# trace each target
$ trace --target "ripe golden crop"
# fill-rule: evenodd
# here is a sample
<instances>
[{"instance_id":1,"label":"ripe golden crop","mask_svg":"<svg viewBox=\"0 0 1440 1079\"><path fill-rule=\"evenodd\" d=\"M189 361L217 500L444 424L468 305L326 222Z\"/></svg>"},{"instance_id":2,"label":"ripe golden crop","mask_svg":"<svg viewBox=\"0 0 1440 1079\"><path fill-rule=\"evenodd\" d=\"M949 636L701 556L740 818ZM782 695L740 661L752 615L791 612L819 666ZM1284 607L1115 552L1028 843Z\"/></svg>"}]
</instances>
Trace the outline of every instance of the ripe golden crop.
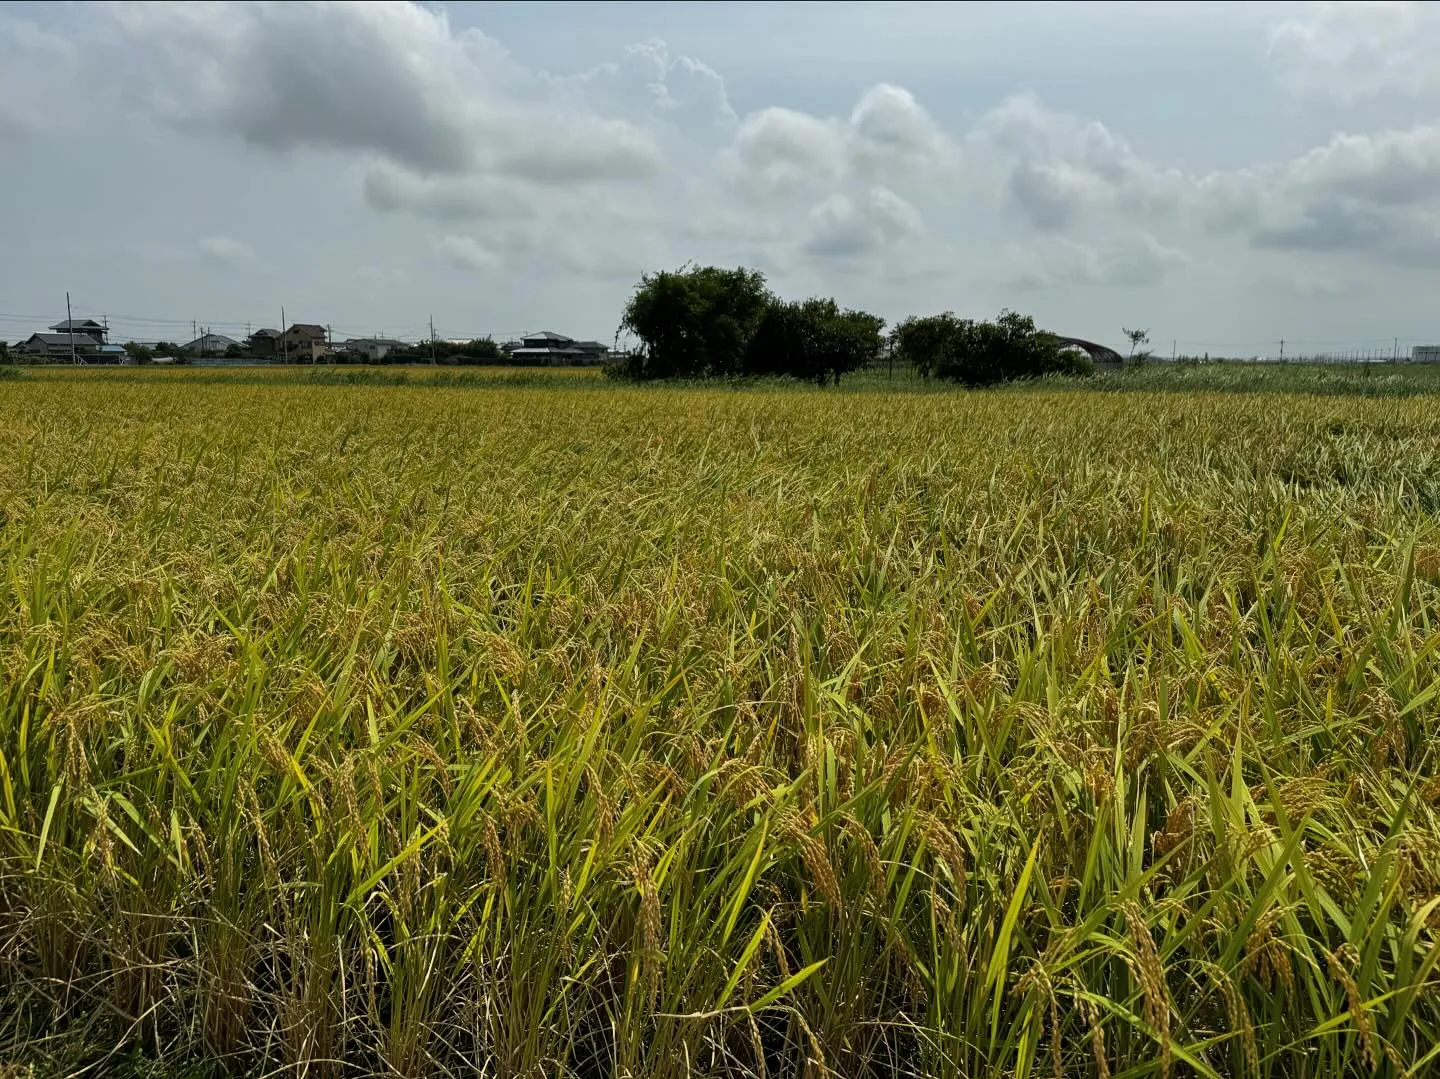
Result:
<instances>
[{"instance_id":1,"label":"ripe golden crop","mask_svg":"<svg viewBox=\"0 0 1440 1079\"><path fill-rule=\"evenodd\" d=\"M102 1061L118 1040L163 1065L316 1075L1114 1075L1150 1064L1156 1072L1330 1076L1431 1067L1439 1040L1440 781L1433 747L1440 697L1440 416L1436 398L1009 390L983 393L621 387L576 374L446 385L340 385L270 376L100 372L12 379L0 404L0 1056L69 1068Z\"/></svg>"}]
</instances>

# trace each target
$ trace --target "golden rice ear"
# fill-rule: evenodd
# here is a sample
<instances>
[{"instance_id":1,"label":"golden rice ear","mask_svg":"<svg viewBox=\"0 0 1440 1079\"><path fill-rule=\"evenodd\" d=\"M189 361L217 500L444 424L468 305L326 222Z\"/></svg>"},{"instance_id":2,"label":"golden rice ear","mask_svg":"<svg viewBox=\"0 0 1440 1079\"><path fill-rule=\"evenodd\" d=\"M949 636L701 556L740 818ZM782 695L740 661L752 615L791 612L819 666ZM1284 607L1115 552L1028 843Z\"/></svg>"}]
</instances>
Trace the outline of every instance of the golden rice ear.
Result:
<instances>
[{"instance_id":1,"label":"golden rice ear","mask_svg":"<svg viewBox=\"0 0 1440 1079\"><path fill-rule=\"evenodd\" d=\"M1440 549L1434 395L1380 396L1430 374L1221 366L1117 373L1106 391L1049 384L973 394L917 384L831 393L787 387L641 389L549 372L200 372L201 377L32 370L0 386L0 1057L51 1064L141 1059L156 1072L433 1075L799 1076L1182 1073L1312 1075L1415 1069L1440 1022L1426 959L1440 927L1440 785L1427 752L1440 710ZM1336 395L1366 377L1375 393Z\"/></svg>"}]
</instances>

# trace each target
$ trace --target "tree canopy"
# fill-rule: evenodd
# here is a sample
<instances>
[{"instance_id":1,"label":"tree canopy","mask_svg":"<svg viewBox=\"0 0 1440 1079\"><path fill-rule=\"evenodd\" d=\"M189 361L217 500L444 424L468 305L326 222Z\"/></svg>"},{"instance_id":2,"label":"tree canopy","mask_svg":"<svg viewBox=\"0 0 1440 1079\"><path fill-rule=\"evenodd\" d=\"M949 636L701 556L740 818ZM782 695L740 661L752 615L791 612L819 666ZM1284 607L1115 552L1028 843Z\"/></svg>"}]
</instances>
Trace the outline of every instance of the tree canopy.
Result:
<instances>
[{"instance_id":1,"label":"tree canopy","mask_svg":"<svg viewBox=\"0 0 1440 1079\"><path fill-rule=\"evenodd\" d=\"M621 328L639 337L642 347L615 367L616 373L638 379L713 378L765 375L785 375L824 383L875 360L882 349L884 320L868 313L840 308L833 299L815 298L798 302L781 300L770 291L762 273L744 268L689 267L644 275L626 307Z\"/></svg>"},{"instance_id":2,"label":"tree canopy","mask_svg":"<svg viewBox=\"0 0 1440 1079\"><path fill-rule=\"evenodd\" d=\"M483 337L463 342L453 342L446 340L423 340L408 346L391 350L380 362L385 363L428 363L433 358L437 364L466 366L471 365L504 364L512 361L491 337Z\"/></svg>"},{"instance_id":3,"label":"tree canopy","mask_svg":"<svg viewBox=\"0 0 1440 1079\"><path fill-rule=\"evenodd\" d=\"M609 367L610 374L639 379L787 376L823 384L876 362L885 350L884 319L862 311L842 308L833 298L785 300L772 293L762 273L741 267L690 266L643 275L625 308L620 327L638 338L641 346ZM1006 309L990 322L959 318L952 312L904 319L889 336L892 355L924 377L938 377L974 386L1053 374L1083 374L1094 369L1089 357L1073 349L1061 349L1055 336L1038 329L1032 318Z\"/></svg>"},{"instance_id":4,"label":"tree canopy","mask_svg":"<svg viewBox=\"0 0 1440 1079\"><path fill-rule=\"evenodd\" d=\"M910 365L922 376L943 378L972 385L985 385L1052 374L1082 374L1094 369L1089 358L1072 350L1060 350L1056 337L1037 329L1033 318L1006 309L993 321L961 320L952 313L906 319L896 327L891 339L899 360Z\"/></svg>"}]
</instances>

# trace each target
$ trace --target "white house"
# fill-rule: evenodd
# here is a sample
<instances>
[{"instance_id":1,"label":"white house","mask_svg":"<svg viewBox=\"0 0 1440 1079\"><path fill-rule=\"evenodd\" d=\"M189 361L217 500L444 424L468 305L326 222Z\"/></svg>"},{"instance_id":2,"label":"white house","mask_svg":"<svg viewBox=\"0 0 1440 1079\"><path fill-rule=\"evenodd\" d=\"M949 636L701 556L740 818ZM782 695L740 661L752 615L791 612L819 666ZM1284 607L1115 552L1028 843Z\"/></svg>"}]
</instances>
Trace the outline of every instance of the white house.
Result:
<instances>
[{"instance_id":1,"label":"white house","mask_svg":"<svg viewBox=\"0 0 1440 1079\"><path fill-rule=\"evenodd\" d=\"M383 359L393 351L407 347L406 343L395 339L377 337L346 340L341 347L343 351L350 352L361 356L369 362L377 362Z\"/></svg>"}]
</instances>

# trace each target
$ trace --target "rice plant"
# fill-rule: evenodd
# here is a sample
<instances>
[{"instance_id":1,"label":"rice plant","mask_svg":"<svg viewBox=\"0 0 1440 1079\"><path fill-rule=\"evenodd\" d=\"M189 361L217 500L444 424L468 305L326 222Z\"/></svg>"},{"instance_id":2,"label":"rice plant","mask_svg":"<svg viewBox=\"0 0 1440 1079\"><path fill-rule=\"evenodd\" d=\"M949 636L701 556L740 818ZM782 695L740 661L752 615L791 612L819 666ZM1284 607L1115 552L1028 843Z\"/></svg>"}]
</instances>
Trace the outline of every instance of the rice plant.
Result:
<instances>
[{"instance_id":1,"label":"rice plant","mask_svg":"<svg viewBox=\"0 0 1440 1079\"><path fill-rule=\"evenodd\" d=\"M407 385L84 372L14 380L0 396L0 1058L53 1074L513 1076L1425 1076L1440 1056L1440 832L1434 736L1440 697L1440 421L1435 398L1033 390L935 393L626 388L598 383Z\"/></svg>"}]
</instances>

